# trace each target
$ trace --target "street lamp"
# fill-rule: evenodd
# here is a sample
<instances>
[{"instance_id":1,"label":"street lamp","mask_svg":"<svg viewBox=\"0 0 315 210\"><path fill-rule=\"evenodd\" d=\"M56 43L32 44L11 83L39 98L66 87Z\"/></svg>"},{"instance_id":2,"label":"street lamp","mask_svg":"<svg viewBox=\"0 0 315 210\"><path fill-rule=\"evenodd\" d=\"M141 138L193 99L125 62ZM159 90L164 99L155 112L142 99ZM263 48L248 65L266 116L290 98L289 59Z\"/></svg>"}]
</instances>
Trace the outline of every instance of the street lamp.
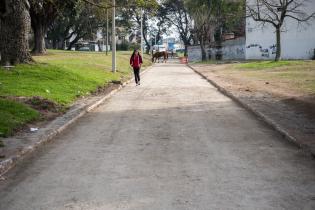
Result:
<instances>
[{"instance_id":1,"label":"street lamp","mask_svg":"<svg viewBox=\"0 0 315 210\"><path fill-rule=\"evenodd\" d=\"M113 5L112 10L112 72L115 73L116 71L116 39L115 22L115 0L112 0L112 7Z\"/></svg>"}]
</instances>

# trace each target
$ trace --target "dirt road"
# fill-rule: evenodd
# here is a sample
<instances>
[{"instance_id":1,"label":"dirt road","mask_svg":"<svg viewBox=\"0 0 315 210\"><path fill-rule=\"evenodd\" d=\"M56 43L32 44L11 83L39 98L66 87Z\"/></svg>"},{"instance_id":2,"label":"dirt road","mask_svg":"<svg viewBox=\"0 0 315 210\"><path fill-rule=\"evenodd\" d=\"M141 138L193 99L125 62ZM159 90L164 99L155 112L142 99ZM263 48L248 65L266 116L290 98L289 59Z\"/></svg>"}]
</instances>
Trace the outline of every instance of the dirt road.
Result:
<instances>
[{"instance_id":1,"label":"dirt road","mask_svg":"<svg viewBox=\"0 0 315 210\"><path fill-rule=\"evenodd\" d=\"M55 209L114 210L118 209L139 210L166 210L255 209L315 209L315 161L284 140L280 136L228 98L219 93L216 89L184 65L170 63L157 65L144 75L140 87L131 84L114 96L102 106L88 114L55 141L41 149L37 154L21 163L7 175L7 180L0 182L0 210L46 210Z\"/></svg>"}]
</instances>

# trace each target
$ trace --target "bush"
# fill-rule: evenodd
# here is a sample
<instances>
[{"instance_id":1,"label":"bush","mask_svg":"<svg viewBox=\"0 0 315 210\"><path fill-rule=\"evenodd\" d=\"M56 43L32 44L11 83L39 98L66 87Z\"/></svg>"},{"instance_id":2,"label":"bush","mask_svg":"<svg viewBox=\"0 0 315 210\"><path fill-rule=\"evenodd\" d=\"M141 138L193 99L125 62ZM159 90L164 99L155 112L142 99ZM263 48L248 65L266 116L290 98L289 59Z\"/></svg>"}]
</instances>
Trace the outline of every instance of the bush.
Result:
<instances>
[{"instance_id":1,"label":"bush","mask_svg":"<svg viewBox=\"0 0 315 210\"><path fill-rule=\"evenodd\" d=\"M129 50L134 51L132 50L139 49L141 48L140 44L136 43L130 43L129 48Z\"/></svg>"},{"instance_id":2,"label":"bush","mask_svg":"<svg viewBox=\"0 0 315 210\"><path fill-rule=\"evenodd\" d=\"M124 42L125 43L117 44L116 47L118 51L132 51L136 49L140 49L141 48L140 44L136 43L132 43Z\"/></svg>"},{"instance_id":3,"label":"bush","mask_svg":"<svg viewBox=\"0 0 315 210\"><path fill-rule=\"evenodd\" d=\"M117 47L116 45L118 51L128 51L129 49L129 43L125 42L124 43L118 44L117 43Z\"/></svg>"}]
</instances>

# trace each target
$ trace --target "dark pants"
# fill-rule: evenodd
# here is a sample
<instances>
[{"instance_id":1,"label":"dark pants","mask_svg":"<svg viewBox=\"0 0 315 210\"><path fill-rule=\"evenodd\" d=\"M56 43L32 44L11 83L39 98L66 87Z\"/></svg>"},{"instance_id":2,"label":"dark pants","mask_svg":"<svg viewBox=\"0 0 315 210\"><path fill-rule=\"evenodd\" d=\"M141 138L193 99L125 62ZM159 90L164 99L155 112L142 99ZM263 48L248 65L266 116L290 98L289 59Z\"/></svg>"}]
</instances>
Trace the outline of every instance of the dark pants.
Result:
<instances>
[{"instance_id":1,"label":"dark pants","mask_svg":"<svg viewBox=\"0 0 315 210\"><path fill-rule=\"evenodd\" d=\"M134 67L133 69L134 71L135 81L137 85L140 81L140 68L139 67Z\"/></svg>"}]
</instances>

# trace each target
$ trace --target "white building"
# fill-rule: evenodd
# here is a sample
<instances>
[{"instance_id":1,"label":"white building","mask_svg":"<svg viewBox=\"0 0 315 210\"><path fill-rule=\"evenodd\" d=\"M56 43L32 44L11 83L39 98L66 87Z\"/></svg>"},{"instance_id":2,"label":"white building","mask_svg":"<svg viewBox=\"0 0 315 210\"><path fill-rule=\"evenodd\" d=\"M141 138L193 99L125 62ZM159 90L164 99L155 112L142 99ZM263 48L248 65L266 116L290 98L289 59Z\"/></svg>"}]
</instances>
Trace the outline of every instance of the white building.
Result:
<instances>
[{"instance_id":1,"label":"white building","mask_svg":"<svg viewBox=\"0 0 315 210\"><path fill-rule=\"evenodd\" d=\"M315 44L315 19L313 19L307 24L298 24L298 22L292 19L287 17L285 21L281 35L281 45L282 43L281 51L282 49L281 58L284 59L309 59L313 58L314 54ZM245 55L246 59L274 59L276 50L276 38L275 29L271 24L266 23L264 27L261 26L261 22L255 22L252 18L248 17L246 20L246 34ZM310 2L304 1L306 6L300 9L310 14L315 13L315 0L308 1ZM251 3L256 2L256 0L247 0L247 4Z\"/></svg>"}]
</instances>

